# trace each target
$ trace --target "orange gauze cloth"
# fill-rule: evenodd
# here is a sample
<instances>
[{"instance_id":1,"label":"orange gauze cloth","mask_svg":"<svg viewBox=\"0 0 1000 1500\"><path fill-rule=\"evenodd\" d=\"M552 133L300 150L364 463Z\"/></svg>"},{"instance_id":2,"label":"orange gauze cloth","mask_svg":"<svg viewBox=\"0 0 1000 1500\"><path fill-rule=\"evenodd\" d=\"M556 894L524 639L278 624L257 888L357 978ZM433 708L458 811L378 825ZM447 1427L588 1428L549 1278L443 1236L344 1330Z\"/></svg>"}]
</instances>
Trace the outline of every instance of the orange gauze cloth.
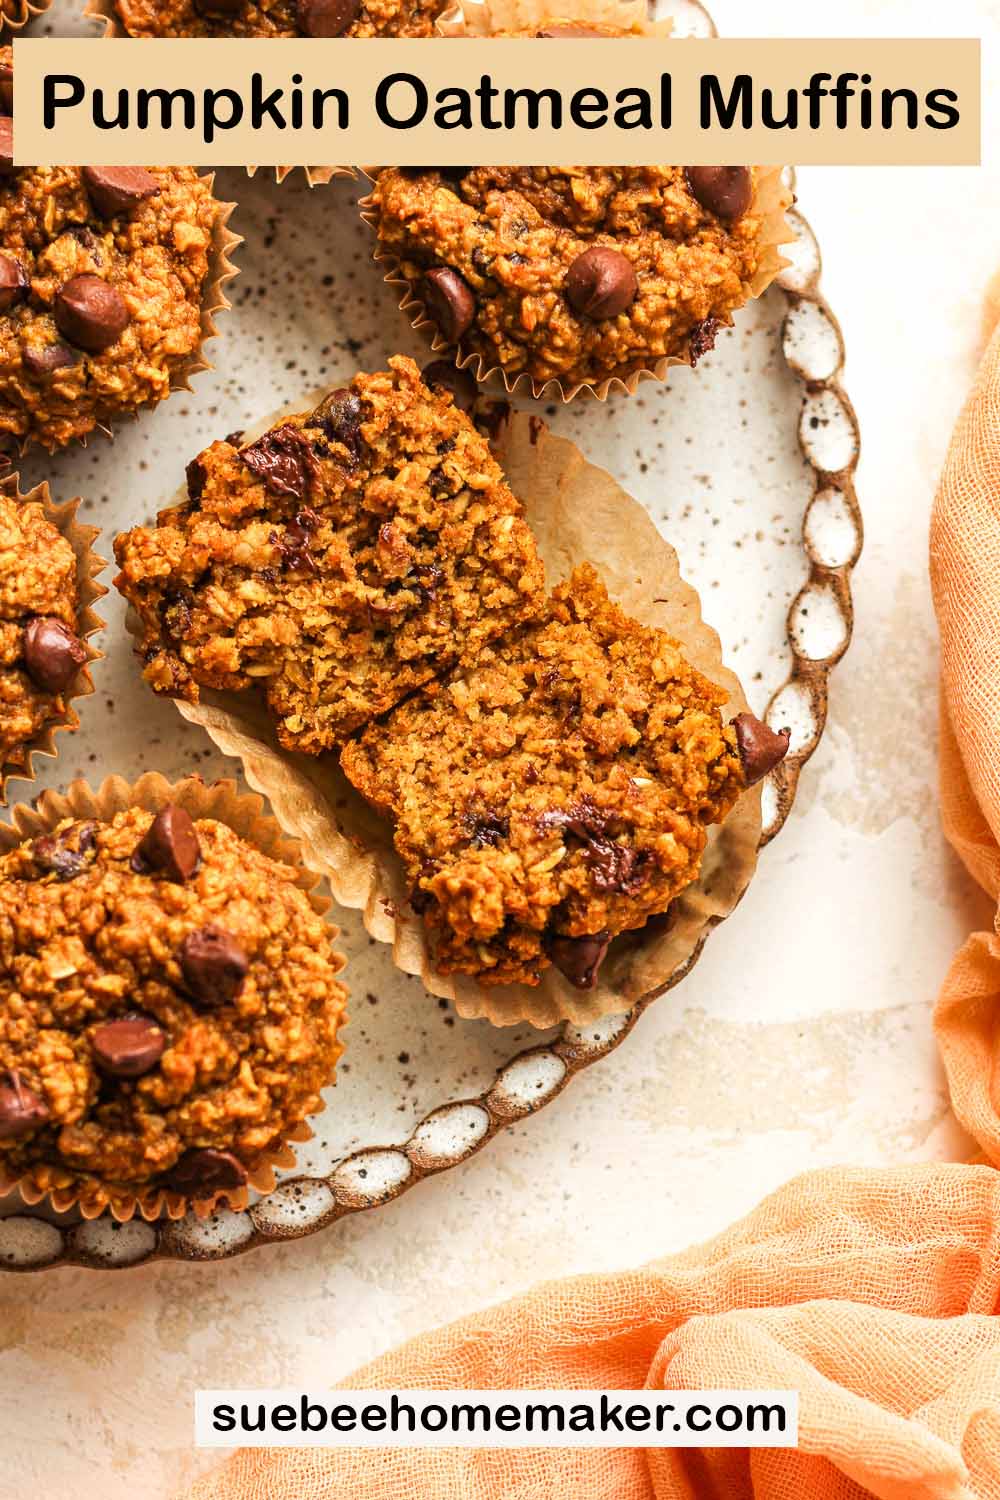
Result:
<instances>
[{"instance_id":1,"label":"orange gauze cloth","mask_svg":"<svg viewBox=\"0 0 1000 1500\"><path fill-rule=\"evenodd\" d=\"M796 1178L734 1227L702 1246L631 1273L580 1278L539 1287L527 1296L416 1339L358 1372L345 1385L354 1388L788 1388L800 1391L799 1450L245 1450L193 1487L189 1500L599 1500L1000 1500L1000 1176L992 1165L929 1165L886 1170L836 1169ZM936 503L932 534L932 578L942 637L941 790L945 830L970 871L996 901L1000 888L1000 332L996 333L954 437ZM1000 946L994 934L977 934L959 952L934 1017L957 1115L990 1161L1000 1166L1000 1045Z\"/></svg>"},{"instance_id":2,"label":"orange gauze cloth","mask_svg":"<svg viewBox=\"0 0 1000 1500\"><path fill-rule=\"evenodd\" d=\"M245 1449L190 1490L188 1500L561 1500L886 1500L975 1500L1000 1498L1000 1320L994 1314L1000 1292L1000 1175L987 1166L929 1165L885 1170L836 1168L795 1179L719 1238L636 1271L543 1284L526 1296L417 1338L359 1371L346 1384L353 1388L768 1388L800 1391L799 1450L496 1449Z\"/></svg>"},{"instance_id":3,"label":"orange gauze cloth","mask_svg":"<svg viewBox=\"0 0 1000 1500\"><path fill-rule=\"evenodd\" d=\"M931 532L931 579L941 636L942 668L940 771L942 815L946 835L972 875L995 903L1000 899L1000 501L1000 327L987 349L973 392L956 429L936 501ZM1000 1010L1000 943L995 932L973 934L954 960L935 1012L935 1027L955 1113L990 1162L1000 1166L1000 1050L996 1025ZM1000 281L987 302L987 318L994 323L1000 314Z\"/></svg>"}]
</instances>

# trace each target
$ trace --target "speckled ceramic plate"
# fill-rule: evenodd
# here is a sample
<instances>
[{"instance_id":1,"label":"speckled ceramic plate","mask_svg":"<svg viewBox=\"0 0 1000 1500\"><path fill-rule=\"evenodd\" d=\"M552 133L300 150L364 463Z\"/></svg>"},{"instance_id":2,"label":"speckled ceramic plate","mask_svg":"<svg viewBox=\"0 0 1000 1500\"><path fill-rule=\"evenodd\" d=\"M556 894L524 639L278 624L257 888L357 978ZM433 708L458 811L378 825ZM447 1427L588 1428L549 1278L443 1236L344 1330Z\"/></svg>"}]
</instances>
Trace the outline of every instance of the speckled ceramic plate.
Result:
<instances>
[{"instance_id":1,"label":"speckled ceramic plate","mask_svg":"<svg viewBox=\"0 0 1000 1500\"><path fill-rule=\"evenodd\" d=\"M673 544L758 712L794 731L790 756L764 789L764 843L777 835L792 806L799 775L824 730L828 676L851 636L850 573L861 546L861 521L851 480L859 451L856 419L839 383L843 351L839 327L819 294L820 254L808 225L795 210L791 264L761 302L745 311L695 372L680 370L668 385L645 384L634 397L545 408L545 417L642 501ZM393 967L388 950L367 938L358 913L339 911L352 995L345 1061L313 1140L298 1150L298 1167L272 1193L245 1211L162 1225L73 1222L8 1200L0 1206L0 1266L16 1271L73 1264L116 1269L158 1258L204 1260L312 1233L342 1217L393 1200L428 1175L458 1166L508 1125L542 1109L587 1066L615 1067L612 1054L650 1002L581 1030L570 1025L545 1033L465 1021ZM105 528L104 548L118 529L150 517L178 483L185 460L204 445L324 382L342 381L356 369L379 369L391 352L425 353L369 260L370 239L353 212L354 187L343 180L314 190L292 180L281 186L234 171L220 174L222 194L240 202L233 226L246 237L233 311L222 324L214 371L203 375L191 396L178 396L107 443L22 466L24 485L47 477L57 498L83 493L82 518ZM81 707L82 731L63 740L59 757L29 789L118 772L132 780L149 768L173 778L198 770L207 778L233 774L234 764L142 687L125 636L120 599L110 596L94 695Z\"/></svg>"}]
</instances>

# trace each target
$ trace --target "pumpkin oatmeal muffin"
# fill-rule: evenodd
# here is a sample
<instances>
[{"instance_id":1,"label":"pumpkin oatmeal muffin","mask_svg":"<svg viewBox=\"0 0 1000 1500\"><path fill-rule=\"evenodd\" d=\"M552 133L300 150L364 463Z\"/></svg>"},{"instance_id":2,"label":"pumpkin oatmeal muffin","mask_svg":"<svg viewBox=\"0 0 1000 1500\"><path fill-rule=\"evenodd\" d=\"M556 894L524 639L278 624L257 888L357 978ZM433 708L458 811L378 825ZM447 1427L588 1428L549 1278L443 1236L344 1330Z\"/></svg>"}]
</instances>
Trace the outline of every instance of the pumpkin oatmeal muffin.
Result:
<instances>
[{"instance_id":1,"label":"pumpkin oatmeal muffin","mask_svg":"<svg viewBox=\"0 0 1000 1500\"><path fill-rule=\"evenodd\" d=\"M727 727L719 714L727 695L688 664L674 640L629 618L610 600L594 568L585 563L552 593L544 619L484 649L475 666L425 688L344 748L341 764L354 787L394 825L394 842L412 888L411 903L423 916L436 969L473 975L482 985L536 984L552 963L578 988L592 988L612 937L666 911L674 897L697 877L709 825L722 821L741 792L775 765L789 742L746 714Z\"/></svg>"},{"instance_id":2,"label":"pumpkin oatmeal muffin","mask_svg":"<svg viewBox=\"0 0 1000 1500\"><path fill-rule=\"evenodd\" d=\"M42 167L13 169L11 120L0 81L0 450L17 451L30 441L54 450L170 394L172 377L191 360L202 340L202 303L210 275L210 254L218 207L208 186L191 168ZM11 48L0 48L0 68L12 69Z\"/></svg>"},{"instance_id":3,"label":"pumpkin oatmeal muffin","mask_svg":"<svg viewBox=\"0 0 1000 1500\"><path fill-rule=\"evenodd\" d=\"M105 822L69 820L0 857L0 1176L29 1180L42 1191L74 1186L82 1206L153 1196L165 1188L193 1201L243 1189L254 1171L320 1103L320 1090L333 1080L346 993L336 976L343 962L332 950L330 930L295 883L296 871L264 855L223 824L169 805L156 815L134 807Z\"/></svg>"},{"instance_id":4,"label":"pumpkin oatmeal muffin","mask_svg":"<svg viewBox=\"0 0 1000 1500\"><path fill-rule=\"evenodd\" d=\"M285 419L252 443L216 442L188 466L188 501L162 514L156 527L139 527L117 538L118 587L141 617L145 679L156 692L197 700L200 688L263 690L283 746L315 755L339 747L351 733L456 662L473 659L488 641L536 614L543 604L543 571L533 538L485 440L446 391L426 388L413 361L399 357L385 373L355 376L349 388L334 391L313 411Z\"/></svg>"},{"instance_id":5,"label":"pumpkin oatmeal muffin","mask_svg":"<svg viewBox=\"0 0 1000 1500\"><path fill-rule=\"evenodd\" d=\"M528 374L537 384L557 379L565 389L630 376L668 357L694 364L713 347L717 331L751 295L761 260L762 217L756 210L757 168L650 166L644 167L563 167L387 168L379 173L365 210L376 231L379 251L391 259L443 339L461 359L477 355L483 371L498 367L511 379Z\"/></svg>"},{"instance_id":6,"label":"pumpkin oatmeal muffin","mask_svg":"<svg viewBox=\"0 0 1000 1500\"><path fill-rule=\"evenodd\" d=\"M116 0L115 10L122 27L132 37L321 37L427 37L433 35L437 18L447 6L449 0Z\"/></svg>"},{"instance_id":7,"label":"pumpkin oatmeal muffin","mask_svg":"<svg viewBox=\"0 0 1000 1500\"><path fill-rule=\"evenodd\" d=\"M0 775L25 769L30 751L45 727L55 720L65 721L68 700L81 671L92 655L81 638L77 558L70 543L46 517L42 505L21 499L7 487L0 488Z\"/></svg>"}]
</instances>

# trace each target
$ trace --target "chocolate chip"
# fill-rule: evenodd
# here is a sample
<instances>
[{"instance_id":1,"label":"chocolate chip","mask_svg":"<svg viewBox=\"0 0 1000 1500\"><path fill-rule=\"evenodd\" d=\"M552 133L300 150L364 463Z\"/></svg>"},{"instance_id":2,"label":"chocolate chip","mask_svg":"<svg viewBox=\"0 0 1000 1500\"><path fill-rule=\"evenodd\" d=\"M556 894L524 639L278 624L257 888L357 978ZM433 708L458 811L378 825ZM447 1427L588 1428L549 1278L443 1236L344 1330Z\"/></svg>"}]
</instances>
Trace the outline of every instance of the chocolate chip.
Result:
<instances>
[{"instance_id":1,"label":"chocolate chip","mask_svg":"<svg viewBox=\"0 0 1000 1500\"><path fill-rule=\"evenodd\" d=\"M18 1072L12 1069L0 1075L0 1140L14 1140L31 1133L45 1124L50 1117L46 1103L26 1085Z\"/></svg>"},{"instance_id":2,"label":"chocolate chip","mask_svg":"<svg viewBox=\"0 0 1000 1500\"><path fill-rule=\"evenodd\" d=\"M622 895L633 895L645 884L651 860L650 850L638 850L600 836L594 836L588 842L583 855L596 889Z\"/></svg>"},{"instance_id":3,"label":"chocolate chip","mask_svg":"<svg viewBox=\"0 0 1000 1500\"><path fill-rule=\"evenodd\" d=\"M295 514L293 520L282 533L271 532L271 540L278 548L284 568L294 571L308 571L317 573L319 564L309 549L313 534L322 522L320 516L310 508L304 508Z\"/></svg>"},{"instance_id":4,"label":"chocolate chip","mask_svg":"<svg viewBox=\"0 0 1000 1500\"><path fill-rule=\"evenodd\" d=\"M13 118L5 115L0 115L0 176L7 176L12 175L14 150L13 141Z\"/></svg>"},{"instance_id":5,"label":"chocolate chip","mask_svg":"<svg viewBox=\"0 0 1000 1500\"><path fill-rule=\"evenodd\" d=\"M463 830L474 848L496 847L510 836L510 821L508 815L475 802L463 812L460 820Z\"/></svg>"},{"instance_id":6,"label":"chocolate chip","mask_svg":"<svg viewBox=\"0 0 1000 1500\"><path fill-rule=\"evenodd\" d=\"M298 0L298 24L306 35L317 38L329 38L342 36L354 22L360 10L360 0Z\"/></svg>"},{"instance_id":7,"label":"chocolate chip","mask_svg":"<svg viewBox=\"0 0 1000 1500\"><path fill-rule=\"evenodd\" d=\"M288 496L300 500L304 499L316 475L316 460L309 442L298 428L283 426L266 433L254 443L240 450L239 457L243 464L275 494Z\"/></svg>"},{"instance_id":8,"label":"chocolate chip","mask_svg":"<svg viewBox=\"0 0 1000 1500\"><path fill-rule=\"evenodd\" d=\"M137 873L159 872L175 883L186 882L197 870L200 863L200 847L194 823L186 810L173 804L169 804L157 814L134 852L131 863Z\"/></svg>"},{"instance_id":9,"label":"chocolate chip","mask_svg":"<svg viewBox=\"0 0 1000 1500\"><path fill-rule=\"evenodd\" d=\"M26 671L38 687L52 694L62 693L69 685L88 658L86 647L60 620L49 617L31 619L24 630L24 658Z\"/></svg>"},{"instance_id":10,"label":"chocolate chip","mask_svg":"<svg viewBox=\"0 0 1000 1500\"><path fill-rule=\"evenodd\" d=\"M685 175L689 191L700 205L726 222L735 222L747 212L752 201L753 189L751 172L748 167L699 166L685 168Z\"/></svg>"},{"instance_id":11,"label":"chocolate chip","mask_svg":"<svg viewBox=\"0 0 1000 1500\"><path fill-rule=\"evenodd\" d=\"M462 277L449 267L439 267L424 273L423 296L428 316L435 322L443 338L450 343L456 343L472 324L475 313L475 301L472 291Z\"/></svg>"},{"instance_id":12,"label":"chocolate chip","mask_svg":"<svg viewBox=\"0 0 1000 1500\"><path fill-rule=\"evenodd\" d=\"M6 312L27 296L28 282L21 263L11 255L0 252L0 312Z\"/></svg>"},{"instance_id":13,"label":"chocolate chip","mask_svg":"<svg viewBox=\"0 0 1000 1500\"><path fill-rule=\"evenodd\" d=\"M776 733L751 713L746 712L738 715L732 722L736 735L739 753L747 787L752 786L761 780L784 759L790 744L791 731L786 727Z\"/></svg>"},{"instance_id":14,"label":"chocolate chip","mask_svg":"<svg viewBox=\"0 0 1000 1500\"><path fill-rule=\"evenodd\" d=\"M199 500L202 496L207 477L206 470L200 458L195 458L186 465L185 473L187 492L190 499Z\"/></svg>"},{"instance_id":15,"label":"chocolate chip","mask_svg":"<svg viewBox=\"0 0 1000 1500\"><path fill-rule=\"evenodd\" d=\"M166 1047L166 1039L162 1030L153 1019L141 1014L131 1014L99 1026L90 1040L96 1063L102 1071L113 1077L131 1079L144 1075L157 1065Z\"/></svg>"},{"instance_id":16,"label":"chocolate chip","mask_svg":"<svg viewBox=\"0 0 1000 1500\"><path fill-rule=\"evenodd\" d=\"M242 1163L231 1153L210 1148L187 1151L167 1176L167 1185L180 1193L192 1198L207 1197L220 1192L236 1190L246 1185L249 1176Z\"/></svg>"},{"instance_id":17,"label":"chocolate chip","mask_svg":"<svg viewBox=\"0 0 1000 1500\"><path fill-rule=\"evenodd\" d=\"M70 278L56 294L53 311L56 326L69 342L91 353L99 353L113 345L128 326L130 319L128 308L118 290L100 277L90 273L83 273Z\"/></svg>"},{"instance_id":18,"label":"chocolate chip","mask_svg":"<svg viewBox=\"0 0 1000 1500\"><path fill-rule=\"evenodd\" d=\"M95 848L96 825L91 820L70 824L57 834L43 836L34 840L31 846L31 856L33 864L43 875L53 874L61 881L68 881L80 875L86 867L88 854Z\"/></svg>"},{"instance_id":19,"label":"chocolate chip","mask_svg":"<svg viewBox=\"0 0 1000 1500\"><path fill-rule=\"evenodd\" d=\"M43 378L61 369L74 366L81 356L60 342L40 347L25 347L22 352L22 365L29 374L37 378Z\"/></svg>"},{"instance_id":20,"label":"chocolate chip","mask_svg":"<svg viewBox=\"0 0 1000 1500\"><path fill-rule=\"evenodd\" d=\"M14 109L14 84L12 67L0 67L0 115L13 117Z\"/></svg>"},{"instance_id":21,"label":"chocolate chip","mask_svg":"<svg viewBox=\"0 0 1000 1500\"><path fill-rule=\"evenodd\" d=\"M245 0L194 0L194 7L198 13L208 17L230 18L240 13L244 9Z\"/></svg>"},{"instance_id":22,"label":"chocolate chip","mask_svg":"<svg viewBox=\"0 0 1000 1500\"><path fill-rule=\"evenodd\" d=\"M130 211L146 199L159 194L160 186L156 178L142 167L98 167L84 166L81 174L93 207L101 217L109 218Z\"/></svg>"},{"instance_id":23,"label":"chocolate chip","mask_svg":"<svg viewBox=\"0 0 1000 1500\"><path fill-rule=\"evenodd\" d=\"M689 346L691 366L695 367L700 359L714 348L720 321L712 315L694 324L689 337Z\"/></svg>"},{"instance_id":24,"label":"chocolate chip","mask_svg":"<svg viewBox=\"0 0 1000 1500\"><path fill-rule=\"evenodd\" d=\"M638 285L633 266L623 254L606 246L594 246L577 256L568 269L565 280L565 294L573 309L595 320L603 320L618 316L629 308L637 295Z\"/></svg>"},{"instance_id":25,"label":"chocolate chip","mask_svg":"<svg viewBox=\"0 0 1000 1500\"><path fill-rule=\"evenodd\" d=\"M550 935L545 942L546 950L552 962L574 986L580 989L591 989L595 987L599 969L610 944L610 934L604 930L594 934L577 937Z\"/></svg>"},{"instance_id":26,"label":"chocolate chip","mask_svg":"<svg viewBox=\"0 0 1000 1500\"><path fill-rule=\"evenodd\" d=\"M346 448L355 461L359 457L362 445L360 430L362 415L362 404L360 398L348 389L342 388L331 392L309 418L308 425L320 428L329 440L337 443Z\"/></svg>"},{"instance_id":27,"label":"chocolate chip","mask_svg":"<svg viewBox=\"0 0 1000 1500\"><path fill-rule=\"evenodd\" d=\"M477 398L477 383L468 370L459 369L447 360L436 360L427 364L422 371L422 378L425 385L432 390L444 390L450 394L456 407L467 413L473 409Z\"/></svg>"},{"instance_id":28,"label":"chocolate chip","mask_svg":"<svg viewBox=\"0 0 1000 1500\"><path fill-rule=\"evenodd\" d=\"M239 993L249 967L247 957L238 942L222 928L214 924L210 924L190 934L184 940L180 954L180 964L185 983L193 999L209 1009L231 1002Z\"/></svg>"}]
</instances>

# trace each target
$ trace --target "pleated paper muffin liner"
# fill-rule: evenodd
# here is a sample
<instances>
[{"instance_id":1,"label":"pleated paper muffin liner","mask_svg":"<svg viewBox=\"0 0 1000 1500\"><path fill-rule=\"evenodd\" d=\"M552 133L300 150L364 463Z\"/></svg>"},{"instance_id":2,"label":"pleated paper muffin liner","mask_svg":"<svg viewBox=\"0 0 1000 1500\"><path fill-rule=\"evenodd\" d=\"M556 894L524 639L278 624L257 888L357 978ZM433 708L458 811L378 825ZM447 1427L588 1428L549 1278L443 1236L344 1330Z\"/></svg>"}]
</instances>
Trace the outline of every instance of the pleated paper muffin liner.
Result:
<instances>
[{"instance_id":1,"label":"pleated paper muffin liner","mask_svg":"<svg viewBox=\"0 0 1000 1500\"><path fill-rule=\"evenodd\" d=\"M0 0L0 42L11 41L11 34L20 31L32 20L48 11L53 0L45 0L40 5L33 0ZM5 7L10 6L10 11Z\"/></svg>"},{"instance_id":2,"label":"pleated paper muffin liner","mask_svg":"<svg viewBox=\"0 0 1000 1500\"><path fill-rule=\"evenodd\" d=\"M12 473L0 479L0 496L13 499L18 506L32 504L40 506L45 518L69 544L76 559L78 599L76 636L85 643L104 627L104 621L94 612L93 605L109 591L96 580L108 564L93 549L100 532L99 528L82 524L78 518L79 498L60 503L53 501L47 483L40 483L26 493L20 491L18 473ZM93 663L104 658L104 653L88 644L89 660L80 670L66 693L61 695L64 707L16 755L5 760L0 757L0 806L6 805L8 783L15 779L30 781L36 776L35 756L57 757L55 737L59 733L76 731L81 725L73 702L95 692L90 668Z\"/></svg>"},{"instance_id":3,"label":"pleated paper muffin liner","mask_svg":"<svg viewBox=\"0 0 1000 1500\"><path fill-rule=\"evenodd\" d=\"M215 320L219 312L231 310L231 303L225 288L240 273L231 256L244 239L229 227L229 220L238 204L214 199L214 172L199 177L213 196L216 212L212 225L208 272L202 289L199 339L195 348L171 369L168 395L161 400L148 401L129 411L122 411L106 421L96 423L93 429L68 446L86 447L94 432L113 440L115 425L127 420L137 420L141 412L159 406L177 391L190 391L192 377L213 367L205 352L205 343L219 335ZM43 446L30 431L12 450L20 458L33 447ZM4 462L4 454L0 448L0 469Z\"/></svg>"},{"instance_id":4,"label":"pleated paper muffin liner","mask_svg":"<svg viewBox=\"0 0 1000 1500\"><path fill-rule=\"evenodd\" d=\"M203 689L200 703L176 702L182 717L205 730L219 750L240 760L247 782L267 797L281 826L301 841L308 862L324 873L339 904L360 911L370 936L391 946L396 967L419 978L430 993L451 1000L462 1018L486 1018L497 1026L526 1022L544 1028L566 1018L580 1025L628 1009L639 999L666 988L695 956L710 930L734 908L754 873L761 826L760 787L745 792L724 824L710 831L700 878L674 901L669 914L613 941L594 991L578 991L552 966L537 986L484 987L468 976L443 976L435 971L420 917L412 911L404 868L392 846L392 829L364 801L341 772L337 756L309 757L280 748L263 696L253 693L219 693ZM537 418L517 413L499 435L498 457L523 508L546 566L549 590L585 559L595 564L613 599L630 615L675 637L690 662L728 692L725 719L748 710L745 696L737 677L723 664L719 637L702 619L698 595L680 576L677 557L644 509L604 471L588 463L573 442L553 436ZM292 410L306 409L323 394L318 392L255 427L245 438L249 442ZM131 610L127 627L138 638L140 624Z\"/></svg>"},{"instance_id":5,"label":"pleated paper muffin liner","mask_svg":"<svg viewBox=\"0 0 1000 1500\"><path fill-rule=\"evenodd\" d=\"M52 830L65 818L109 822L120 812L136 807L155 813L170 802L184 808L194 820L211 819L224 824L271 859L296 871L296 885L306 894L316 914L326 917L332 903L317 888L323 875L306 864L299 842L288 836L276 819L265 812L261 796L241 792L234 781L224 780L207 786L197 775L172 784L159 773L148 772L132 785L119 776L109 776L96 789L80 778L72 782L65 793L47 789L33 804L13 807L11 825L0 823L0 854ZM89 1178L82 1181L73 1172L53 1166L37 1166L19 1177L6 1177L0 1160L0 1197L17 1189L24 1202L33 1206L46 1199L57 1212L75 1209L87 1220L109 1211L116 1220L126 1223L137 1214L150 1221L163 1217L177 1220L191 1211L205 1219L224 1201L233 1211L246 1208L251 1188L264 1195L275 1188L275 1168L294 1168L297 1162L291 1145L309 1140L314 1132L304 1119L263 1154L258 1165L248 1172L248 1186L235 1190L223 1190L202 1198L191 1198L161 1186L135 1191ZM333 951L334 971L339 974L346 960ZM329 923L331 945L336 942L340 930ZM338 1030L347 1024L346 1011L340 1017Z\"/></svg>"},{"instance_id":6,"label":"pleated paper muffin liner","mask_svg":"<svg viewBox=\"0 0 1000 1500\"><path fill-rule=\"evenodd\" d=\"M594 382L580 381L567 385L555 376L542 381L525 372L513 374L474 351L461 355L439 333L436 324L427 314L417 281L405 277L397 254L380 248L377 237L377 214L371 195L367 195L357 204L362 218L377 238L372 259L385 269L384 284L403 290L398 309L407 316L411 327L425 339L431 349L470 374L481 384L499 377L509 395L519 391L536 399L557 399L566 404L584 392L604 402L613 390L633 395L641 382L650 379L663 382L672 367L694 365L690 354L665 356L624 376L611 375ZM752 211L761 218L759 261L756 272L750 283L746 301L755 300L766 291L782 268L788 264L779 247L794 240L785 216L793 196L785 185L782 167L755 167L755 193ZM732 327L732 314L718 320L720 327ZM379 168L363 167L363 173L372 180Z\"/></svg>"}]
</instances>

